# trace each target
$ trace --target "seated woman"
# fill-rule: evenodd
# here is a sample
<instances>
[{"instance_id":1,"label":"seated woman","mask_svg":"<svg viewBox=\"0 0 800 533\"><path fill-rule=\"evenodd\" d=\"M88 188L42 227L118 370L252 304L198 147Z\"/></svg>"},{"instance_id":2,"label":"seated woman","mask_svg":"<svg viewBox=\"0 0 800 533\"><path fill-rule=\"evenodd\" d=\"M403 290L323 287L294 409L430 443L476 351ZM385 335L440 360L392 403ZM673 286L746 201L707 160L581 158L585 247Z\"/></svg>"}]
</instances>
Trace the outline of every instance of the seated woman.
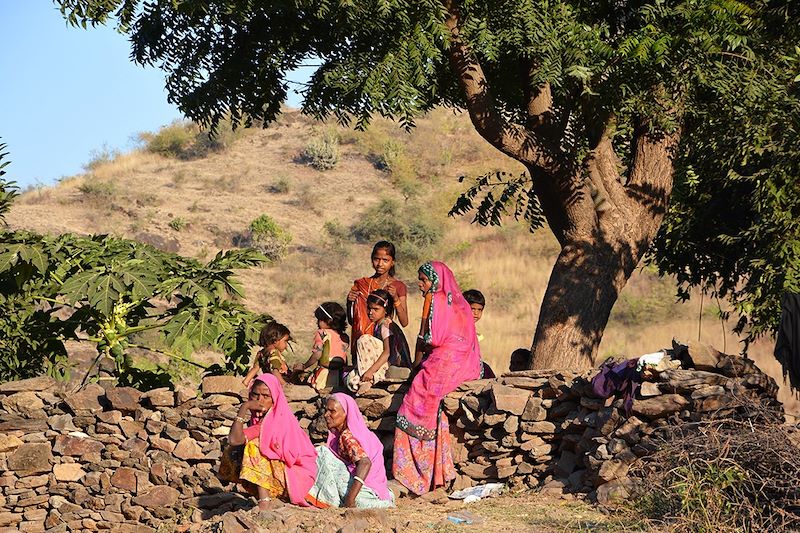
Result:
<instances>
[{"instance_id":1,"label":"seated woman","mask_svg":"<svg viewBox=\"0 0 800 533\"><path fill-rule=\"evenodd\" d=\"M245 445L240 476L240 481L249 493L257 497L260 508L266 508L266 502L273 498L303 506L316 505L315 500L308 495L316 477L316 451L307 434L300 426L293 414L284 395L281 385L275 376L266 373L260 375L251 383L248 400L243 403L233 423L228 439L229 445Z\"/></svg>"},{"instance_id":2,"label":"seated woman","mask_svg":"<svg viewBox=\"0 0 800 533\"><path fill-rule=\"evenodd\" d=\"M383 455L383 447L377 436L368 429L361 413L354 399L340 392L327 397L324 415L329 431L327 445L317 446L317 479L309 494L319 503L334 507L382 508L394 506L394 496L388 487Z\"/></svg>"}]
</instances>

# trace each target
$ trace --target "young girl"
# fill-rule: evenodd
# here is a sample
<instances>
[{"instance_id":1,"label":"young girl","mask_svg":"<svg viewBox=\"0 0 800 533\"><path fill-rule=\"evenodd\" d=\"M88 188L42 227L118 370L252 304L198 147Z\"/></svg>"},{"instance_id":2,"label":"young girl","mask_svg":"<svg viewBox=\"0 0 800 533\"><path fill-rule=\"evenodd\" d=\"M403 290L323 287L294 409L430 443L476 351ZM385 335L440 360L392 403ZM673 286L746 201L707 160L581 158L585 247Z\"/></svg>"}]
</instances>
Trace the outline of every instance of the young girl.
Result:
<instances>
[{"instance_id":1,"label":"young girl","mask_svg":"<svg viewBox=\"0 0 800 533\"><path fill-rule=\"evenodd\" d=\"M318 329L315 335L310 358L304 363L299 363L295 365L293 370L300 373L318 364L309 381L317 391L326 388L339 387L340 372L344 365L349 344L349 338L346 333L347 323L345 309L337 302L324 302L315 309L314 314L317 321Z\"/></svg>"},{"instance_id":2,"label":"young girl","mask_svg":"<svg viewBox=\"0 0 800 533\"><path fill-rule=\"evenodd\" d=\"M282 386L286 384L291 376L291 372L282 354L286 349L291 338L291 333L286 326L277 322L270 322L262 329L259 339L259 344L262 348L258 353L250 370L242 382L248 388L252 380L261 373L270 373L278 379Z\"/></svg>"},{"instance_id":3,"label":"young girl","mask_svg":"<svg viewBox=\"0 0 800 533\"><path fill-rule=\"evenodd\" d=\"M397 315L397 319L402 327L406 327L408 323L407 290L405 284L395 278L395 263L396 253L394 245L386 241L380 241L373 246L371 260L375 273L371 276L356 280L347 297L348 320L352 326L351 337L351 352L355 360L358 338L368 332L373 325L367 314L367 297L374 291L380 289L387 291L392 298L394 306L393 310Z\"/></svg>"},{"instance_id":4,"label":"young girl","mask_svg":"<svg viewBox=\"0 0 800 533\"><path fill-rule=\"evenodd\" d=\"M356 354L356 368L347 376L346 385L352 391L364 392L370 388L372 384L382 381L390 365L411 368L410 350L402 330L392 319L394 308L394 300L387 290L377 290L370 293L366 300L368 316L371 324L367 331L359 338Z\"/></svg>"}]
</instances>

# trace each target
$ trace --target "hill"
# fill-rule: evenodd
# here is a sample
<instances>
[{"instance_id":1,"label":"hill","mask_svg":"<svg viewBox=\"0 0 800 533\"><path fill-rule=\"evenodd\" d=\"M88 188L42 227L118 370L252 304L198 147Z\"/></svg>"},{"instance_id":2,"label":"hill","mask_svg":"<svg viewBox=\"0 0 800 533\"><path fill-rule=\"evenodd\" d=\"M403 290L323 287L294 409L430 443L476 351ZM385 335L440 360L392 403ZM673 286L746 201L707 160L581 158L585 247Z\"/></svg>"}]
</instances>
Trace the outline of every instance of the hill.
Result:
<instances>
[{"instance_id":1,"label":"hill","mask_svg":"<svg viewBox=\"0 0 800 533\"><path fill-rule=\"evenodd\" d=\"M175 124L155 133L142 135L142 147L127 154L99 154L87 164L85 174L63 179L58 185L27 190L7 217L10 226L43 232L108 233L147 242L168 250L203 259L243 241L251 221L265 213L292 236L287 256L277 262L241 274L249 308L268 313L288 325L296 337L295 359L305 358L315 326L312 310L324 300L343 301L353 279L371 273L369 257L372 242L381 236L396 241L400 261L398 274L410 287L411 324L406 329L407 338L415 337L421 301L415 289L416 265L429 258L443 259L453 268L463 289L478 288L487 296L487 308L478 329L486 336L481 350L494 369L505 370L511 350L529 346L541 300L558 247L547 229L531 235L523 224L511 221L501 227L484 228L470 224L468 219L448 219L446 213L463 186L456 178L500 169L519 173L522 167L494 150L474 133L467 117L439 110L422 119L410 133L387 121L376 121L365 133L332 124L317 123L289 109L271 128L224 132L213 143L192 124ZM675 302L673 283L644 268L635 272L616 305L600 349L601 356L636 356L669 345L673 335L683 339L697 338L732 353L739 351L739 340L718 317L719 304L698 297L685 304ZM759 365L781 382L780 369L771 356L772 344L768 338L750 348ZM334 168L320 172L308 164L326 138L339 153ZM197 354L198 359L210 361L219 355ZM782 392L783 401L792 400L788 392Z\"/></svg>"}]
</instances>

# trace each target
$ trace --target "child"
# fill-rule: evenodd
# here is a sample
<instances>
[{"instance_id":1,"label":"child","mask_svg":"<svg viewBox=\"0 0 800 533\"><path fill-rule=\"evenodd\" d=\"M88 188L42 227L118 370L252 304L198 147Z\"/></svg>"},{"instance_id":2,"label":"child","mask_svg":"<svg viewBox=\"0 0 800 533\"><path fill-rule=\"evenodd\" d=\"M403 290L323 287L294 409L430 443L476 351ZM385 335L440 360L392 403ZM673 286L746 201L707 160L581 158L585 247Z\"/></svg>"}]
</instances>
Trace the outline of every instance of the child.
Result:
<instances>
[{"instance_id":1,"label":"child","mask_svg":"<svg viewBox=\"0 0 800 533\"><path fill-rule=\"evenodd\" d=\"M325 388L334 388L339 386L340 372L344 365L349 344L349 338L346 333L347 323L345 310L338 302L324 302L315 309L314 316L317 321L318 330L315 335L310 358L304 363L299 363L294 366L294 371L300 373L318 364L309 381L312 386L318 391Z\"/></svg>"},{"instance_id":2,"label":"child","mask_svg":"<svg viewBox=\"0 0 800 533\"><path fill-rule=\"evenodd\" d=\"M259 344L262 348L258 353L250 370L242 382L248 387L253 379L261 373L271 373L278 379L282 386L286 384L292 374L282 354L286 349L291 340L291 333L286 326L277 322L270 322L262 329L259 339Z\"/></svg>"},{"instance_id":3,"label":"child","mask_svg":"<svg viewBox=\"0 0 800 533\"><path fill-rule=\"evenodd\" d=\"M481 319L485 306L485 297L479 290L471 289L464 292L463 295L465 299L469 304L472 311L473 319L476 324ZM483 359L481 362L481 378L495 378L496 376L491 368ZM476 333L479 343L484 340L484 336L476 331Z\"/></svg>"},{"instance_id":4,"label":"child","mask_svg":"<svg viewBox=\"0 0 800 533\"><path fill-rule=\"evenodd\" d=\"M519 348L512 352L510 360L509 371L512 372L528 370L530 369L532 361L531 352L529 349Z\"/></svg>"},{"instance_id":5,"label":"child","mask_svg":"<svg viewBox=\"0 0 800 533\"><path fill-rule=\"evenodd\" d=\"M356 368L347 375L346 384L351 391L365 392L373 384L383 380L390 365L400 367L411 368L411 359L409 347L402 330L392 319L394 308L394 300L388 291L380 289L372 292L367 298L367 311L371 324L367 331L357 340L356 361Z\"/></svg>"},{"instance_id":6,"label":"child","mask_svg":"<svg viewBox=\"0 0 800 533\"><path fill-rule=\"evenodd\" d=\"M396 249L394 245L387 241L378 241L373 248L371 258L372 266L375 272L372 276L361 278L355 281L347 297L347 306L348 320L352 326L351 337L351 352L355 361L358 338L362 335L368 333L372 324L367 314L366 299L374 291L380 289L386 290L391 296L394 303L394 311L401 326L405 328L408 324L407 288L403 282L395 278Z\"/></svg>"}]
</instances>

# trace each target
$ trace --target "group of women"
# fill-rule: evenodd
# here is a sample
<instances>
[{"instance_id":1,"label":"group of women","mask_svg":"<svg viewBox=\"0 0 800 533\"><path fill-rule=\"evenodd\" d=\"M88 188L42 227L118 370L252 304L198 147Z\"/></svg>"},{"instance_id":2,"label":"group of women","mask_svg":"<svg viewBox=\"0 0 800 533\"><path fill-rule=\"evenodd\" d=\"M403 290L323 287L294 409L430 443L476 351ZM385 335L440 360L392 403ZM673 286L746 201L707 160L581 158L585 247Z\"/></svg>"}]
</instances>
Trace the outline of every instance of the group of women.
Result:
<instances>
[{"instance_id":1,"label":"group of women","mask_svg":"<svg viewBox=\"0 0 800 533\"><path fill-rule=\"evenodd\" d=\"M394 496L388 486L382 442L367 427L355 400L348 393L338 392L326 397L324 417L329 431L327 443L314 447L288 406L280 380L270 372L251 379L248 400L243 403L231 429L228 444L245 446L239 478L246 490L257 497L260 506L273 497L302 506L385 507L394 505ZM422 318L414 356L410 387L397 414L391 470L394 479L418 495L444 485L455 477L447 418L441 408L443 398L464 382L480 378L480 351L470 306L464 298L451 270L443 262L433 261L422 265L418 272L418 287L424 298ZM354 340L365 333L371 323L363 314L368 299L377 289L390 293L400 322L408 322L405 286L394 278L394 247L382 241L372 250L375 275L357 281L347 298Z\"/></svg>"}]
</instances>

